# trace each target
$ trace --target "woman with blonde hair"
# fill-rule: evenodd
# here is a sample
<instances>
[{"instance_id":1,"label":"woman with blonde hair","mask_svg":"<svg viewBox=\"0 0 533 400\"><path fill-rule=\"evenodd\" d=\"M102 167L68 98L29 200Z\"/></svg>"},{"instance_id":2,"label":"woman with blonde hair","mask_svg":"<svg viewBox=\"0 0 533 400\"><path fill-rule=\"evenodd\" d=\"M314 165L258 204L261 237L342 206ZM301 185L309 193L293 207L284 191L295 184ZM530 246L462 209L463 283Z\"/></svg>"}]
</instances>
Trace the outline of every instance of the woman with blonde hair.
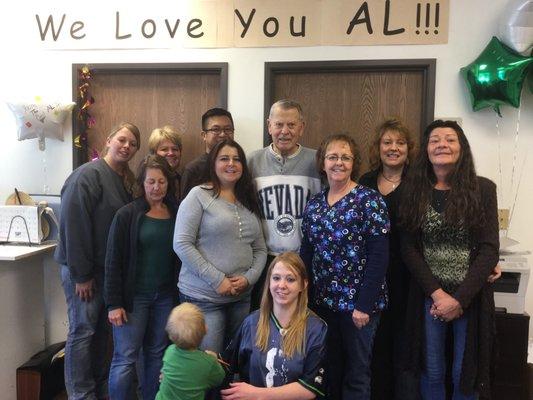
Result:
<instances>
[{"instance_id":1,"label":"woman with blonde hair","mask_svg":"<svg viewBox=\"0 0 533 400\"><path fill-rule=\"evenodd\" d=\"M105 148L100 159L86 163L72 172L65 182L61 192L60 239L54 258L61 266L62 283L66 298L69 323L69 327L65 349L65 382L69 399L93 399L106 397L108 368L106 364L109 329L103 296L104 267L108 233L114 216L118 209L131 201L135 180L128 163L140 147L140 133L138 128L131 123L123 122L113 129L107 139Z\"/></svg>"},{"instance_id":2,"label":"woman with blonde hair","mask_svg":"<svg viewBox=\"0 0 533 400\"><path fill-rule=\"evenodd\" d=\"M153 130L148 140L148 146L150 154L156 154L165 158L175 175L175 197L178 202L181 198L180 191L181 177L178 171L180 164L182 152L182 135L175 131L174 127L168 125Z\"/></svg>"},{"instance_id":3,"label":"woman with blonde hair","mask_svg":"<svg viewBox=\"0 0 533 400\"><path fill-rule=\"evenodd\" d=\"M273 399L289 398L294 399L313 399L318 395L324 395L323 386L324 372L322 361L324 357L327 325L307 308L308 301L307 294L308 277L304 263L296 253L287 252L279 255L273 260L268 269L260 308L245 319L237 335L224 354L224 358L229 361L231 372L238 373L240 382L231 383L229 388L221 391L223 400L268 398Z\"/></svg>"}]
</instances>

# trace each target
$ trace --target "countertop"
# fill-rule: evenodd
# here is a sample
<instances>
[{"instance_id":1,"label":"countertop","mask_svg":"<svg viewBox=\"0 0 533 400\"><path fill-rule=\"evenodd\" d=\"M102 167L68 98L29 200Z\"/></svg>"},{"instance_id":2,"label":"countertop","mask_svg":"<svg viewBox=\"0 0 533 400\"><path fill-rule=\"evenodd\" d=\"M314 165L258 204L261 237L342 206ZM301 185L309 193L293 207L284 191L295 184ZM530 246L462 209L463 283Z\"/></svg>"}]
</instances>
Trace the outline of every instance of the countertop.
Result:
<instances>
[{"instance_id":1,"label":"countertop","mask_svg":"<svg viewBox=\"0 0 533 400\"><path fill-rule=\"evenodd\" d=\"M41 254L53 250L57 246L57 242L49 242L42 244L35 244L31 246L26 245L8 244L4 244L0 245L0 261L15 261L26 258Z\"/></svg>"}]
</instances>

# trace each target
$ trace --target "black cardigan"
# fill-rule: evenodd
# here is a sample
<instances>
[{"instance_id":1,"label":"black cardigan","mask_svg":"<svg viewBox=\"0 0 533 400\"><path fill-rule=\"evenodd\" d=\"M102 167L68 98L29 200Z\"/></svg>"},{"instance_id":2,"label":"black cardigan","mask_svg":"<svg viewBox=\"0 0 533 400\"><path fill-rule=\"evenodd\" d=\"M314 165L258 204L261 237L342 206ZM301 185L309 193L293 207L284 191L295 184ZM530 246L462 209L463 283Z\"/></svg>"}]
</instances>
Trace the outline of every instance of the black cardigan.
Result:
<instances>
[{"instance_id":1,"label":"black cardigan","mask_svg":"<svg viewBox=\"0 0 533 400\"><path fill-rule=\"evenodd\" d=\"M486 178L478 177L481 202L485 217L484 226L472 233L472 247L470 253L470 265L466 277L454 293L450 293L461 305L468 319L466 344L461 376L460 388L466 395L478 391L481 398L490 398L490 378L491 358L493 354L494 326L494 302L492 285L486 281L499 259L499 238L496 189L495 184ZM407 326L411 336L408 352L408 367L418 373L423 365L423 327L424 299L441 287L424 260L419 232L411 233L402 230L401 237L401 246L402 256L413 277L408 303Z\"/></svg>"},{"instance_id":2,"label":"black cardigan","mask_svg":"<svg viewBox=\"0 0 533 400\"><path fill-rule=\"evenodd\" d=\"M108 311L119 308L123 308L128 312L133 311L133 302L135 288L138 234L141 219L150 208L144 197L140 197L118 210L113 220L109 233L105 263L104 298ZM174 202L164 200L171 214L171 218L175 219L177 210ZM176 288L178 272L176 269L174 287ZM174 253L177 270L179 263L178 257Z\"/></svg>"}]
</instances>

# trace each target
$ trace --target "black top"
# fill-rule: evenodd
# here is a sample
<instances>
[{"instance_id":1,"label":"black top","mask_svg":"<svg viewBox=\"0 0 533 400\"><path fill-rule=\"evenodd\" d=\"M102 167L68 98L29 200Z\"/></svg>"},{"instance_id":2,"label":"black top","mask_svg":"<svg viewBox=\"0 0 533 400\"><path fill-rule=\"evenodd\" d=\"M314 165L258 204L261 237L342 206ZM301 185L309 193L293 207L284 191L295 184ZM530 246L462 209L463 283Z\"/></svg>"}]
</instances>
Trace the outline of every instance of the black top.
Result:
<instances>
[{"instance_id":1,"label":"black top","mask_svg":"<svg viewBox=\"0 0 533 400\"><path fill-rule=\"evenodd\" d=\"M210 180L208 168L208 162L209 154L205 153L188 163L185 167L183 173L181 177L181 201L185 198L191 189L196 186L206 182Z\"/></svg>"},{"instance_id":2,"label":"black top","mask_svg":"<svg viewBox=\"0 0 533 400\"><path fill-rule=\"evenodd\" d=\"M141 220L150 208L144 197L140 197L118 210L114 218L110 229L105 264L104 297L107 309L124 308L127 312L131 312L133 307L133 298L135 294L136 272L138 253L138 239ZM172 203L165 200L171 214L170 218L175 220L176 210ZM176 269L179 267L179 260L173 251L172 253L175 258ZM176 270L173 287L176 288L178 274Z\"/></svg>"},{"instance_id":3,"label":"black top","mask_svg":"<svg viewBox=\"0 0 533 400\"><path fill-rule=\"evenodd\" d=\"M387 283L389 291L390 307L394 314L396 309L401 313L405 310L410 279L410 274L401 257L400 246L400 238L398 230L399 202L400 195L402 188L402 183L396 189L388 194L382 196L387 206L391 228L390 230L389 267L387 273ZM378 180L379 170L373 170L363 175L359 180L359 184L369 187L379 192L378 185ZM405 167L403 175L405 177Z\"/></svg>"}]
</instances>

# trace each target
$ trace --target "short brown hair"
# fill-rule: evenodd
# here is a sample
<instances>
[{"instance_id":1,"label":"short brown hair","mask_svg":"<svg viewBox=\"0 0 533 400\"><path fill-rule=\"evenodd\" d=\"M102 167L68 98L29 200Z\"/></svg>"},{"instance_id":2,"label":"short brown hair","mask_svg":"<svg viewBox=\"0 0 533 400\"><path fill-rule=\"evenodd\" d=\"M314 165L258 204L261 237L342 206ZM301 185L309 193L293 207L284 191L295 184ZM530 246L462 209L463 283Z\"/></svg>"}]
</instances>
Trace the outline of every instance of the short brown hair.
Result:
<instances>
[{"instance_id":1,"label":"short brown hair","mask_svg":"<svg viewBox=\"0 0 533 400\"><path fill-rule=\"evenodd\" d=\"M334 142L344 142L348 144L352 153L354 158L353 163L352 170L350 176L351 180L356 181L358 177L360 165L360 156L359 152L358 147L355 141L349 134L345 133L336 133L328 136L323 140L318 149L316 155L316 164L317 170L323 179L326 179L326 175L323 169L327 147Z\"/></svg>"},{"instance_id":2,"label":"short brown hair","mask_svg":"<svg viewBox=\"0 0 533 400\"><path fill-rule=\"evenodd\" d=\"M370 145L369 152L369 162L371 170L382 169L382 164L380 156L380 146L383 135L388 131L398 132L402 138L406 141L408 150L407 159L407 164L411 163L414 159L416 155L416 146L412 134L410 130L401 119L393 117L388 118L376 127L374 139Z\"/></svg>"},{"instance_id":3,"label":"short brown hair","mask_svg":"<svg viewBox=\"0 0 533 400\"><path fill-rule=\"evenodd\" d=\"M204 315L198 306L191 303L183 303L173 309L168 319L166 327L166 331L171 341L179 348L187 350L198 348L202 341L202 340L206 333L206 327Z\"/></svg>"}]
</instances>

